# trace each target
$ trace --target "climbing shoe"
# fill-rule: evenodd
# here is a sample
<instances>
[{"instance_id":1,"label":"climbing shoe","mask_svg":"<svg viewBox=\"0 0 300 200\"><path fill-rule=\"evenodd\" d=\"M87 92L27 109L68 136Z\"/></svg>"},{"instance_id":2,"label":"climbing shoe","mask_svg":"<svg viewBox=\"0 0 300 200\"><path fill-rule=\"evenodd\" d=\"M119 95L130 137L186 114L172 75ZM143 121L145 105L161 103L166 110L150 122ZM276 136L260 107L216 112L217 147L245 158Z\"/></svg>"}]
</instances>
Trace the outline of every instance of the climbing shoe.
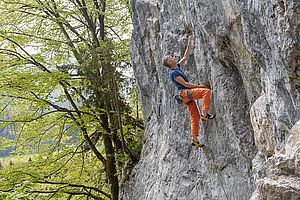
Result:
<instances>
[{"instance_id":1,"label":"climbing shoe","mask_svg":"<svg viewBox=\"0 0 300 200\"><path fill-rule=\"evenodd\" d=\"M192 140L192 145L196 147L197 150L200 146L201 147L205 145L199 143L199 141Z\"/></svg>"},{"instance_id":2,"label":"climbing shoe","mask_svg":"<svg viewBox=\"0 0 300 200\"><path fill-rule=\"evenodd\" d=\"M207 120L215 118L215 115L211 114L213 115L208 114L204 117L205 116L201 116L202 121L207 121Z\"/></svg>"}]
</instances>

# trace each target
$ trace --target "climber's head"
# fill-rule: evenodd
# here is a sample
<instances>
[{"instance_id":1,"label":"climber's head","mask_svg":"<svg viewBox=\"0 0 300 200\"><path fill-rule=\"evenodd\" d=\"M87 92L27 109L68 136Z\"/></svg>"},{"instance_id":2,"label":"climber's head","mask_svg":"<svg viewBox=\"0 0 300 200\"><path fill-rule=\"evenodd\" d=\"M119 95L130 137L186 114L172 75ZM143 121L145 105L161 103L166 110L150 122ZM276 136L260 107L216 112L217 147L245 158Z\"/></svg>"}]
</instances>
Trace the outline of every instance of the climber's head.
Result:
<instances>
[{"instance_id":1,"label":"climber's head","mask_svg":"<svg viewBox=\"0 0 300 200\"><path fill-rule=\"evenodd\" d=\"M164 56L163 60L162 58L163 65L169 68L177 67L176 66L176 62L177 64L175 57L171 55L168 55Z\"/></svg>"}]
</instances>

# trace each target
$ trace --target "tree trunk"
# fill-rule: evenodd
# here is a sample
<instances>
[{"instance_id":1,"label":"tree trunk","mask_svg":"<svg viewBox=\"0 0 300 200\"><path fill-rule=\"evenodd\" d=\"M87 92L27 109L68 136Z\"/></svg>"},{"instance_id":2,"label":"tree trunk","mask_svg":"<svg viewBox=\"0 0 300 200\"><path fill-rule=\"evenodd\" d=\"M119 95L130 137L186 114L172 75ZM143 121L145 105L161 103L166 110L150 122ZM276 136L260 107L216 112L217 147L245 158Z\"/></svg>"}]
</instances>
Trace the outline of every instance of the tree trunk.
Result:
<instances>
[{"instance_id":1,"label":"tree trunk","mask_svg":"<svg viewBox=\"0 0 300 200\"><path fill-rule=\"evenodd\" d=\"M119 190L118 180L116 167L116 163L113 145L112 144L111 136L109 134L105 134L103 135L104 147L105 145L106 158L107 162L106 163L106 172L108 180L108 184L110 188L111 194L111 199L114 200L118 200Z\"/></svg>"},{"instance_id":2,"label":"tree trunk","mask_svg":"<svg viewBox=\"0 0 300 200\"><path fill-rule=\"evenodd\" d=\"M115 155L115 150L113 146L113 143L111 130L109 126L109 122L108 117L107 115L100 115L103 127L105 131L103 135L103 141L105 149L106 157L106 163L105 167L107 180L108 180L108 184L111 194L111 199L114 200L118 200L119 190L119 182L117 174L116 164ZM109 106L105 106L108 107L105 109L109 109Z\"/></svg>"}]
</instances>

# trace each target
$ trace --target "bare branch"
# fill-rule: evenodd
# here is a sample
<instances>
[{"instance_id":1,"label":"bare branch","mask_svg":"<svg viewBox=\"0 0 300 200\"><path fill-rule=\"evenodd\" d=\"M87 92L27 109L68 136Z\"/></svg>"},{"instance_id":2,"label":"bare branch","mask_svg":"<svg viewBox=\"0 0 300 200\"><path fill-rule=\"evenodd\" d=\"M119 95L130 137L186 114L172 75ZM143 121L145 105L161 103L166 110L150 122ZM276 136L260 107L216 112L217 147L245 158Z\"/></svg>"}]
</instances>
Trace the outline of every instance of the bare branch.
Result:
<instances>
[{"instance_id":1,"label":"bare branch","mask_svg":"<svg viewBox=\"0 0 300 200\"><path fill-rule=\"evenodd\" d=\"M31 59L26 59L29 61L33 64L37 65L37 66L41 67L42 70L47 72L50 73L52 72L49 70L43 65L35 60L23 47L13 40L9 38L2 35L0 35L0 37L9 41L19 47L22 51L23 52Z\"/></svg>"},{"instance_id":2,"label":"bare branch","mask_svg":"<svg viewBox=\"0 0 300 200\"><path fill-rule=\"evenodd\" d=\"M105 167L106 165L106 160L98 150L95 145L92 141L88 135L87 131L85 127L82 123L78 121L72 113L70 113L71 118L74 120L78 127L80 127L81 130L85 139L88 143L91 148L91 149L98 159L102 162Z\"/></svg>"},{"instance_id":3,"label":"bare branch","mask_svg":"<svg viewBox=\"0 0 300 200\"><path fill-rule=\"evenodd\" d=\"M97 188L89 186L87 186L79 184L74 184L66 182L54 182L43 180L37 180L32 182L42 184L59 185L65 185L71 187L87 189L90 189L100 193L100 194L104 195L109 198L110 198L110 195L107 193Z\"/></svg>"},{"instance_id":4,"label":"bare branch","mask_svg":"<svg viewBox=\"0 0 300 200\"><path fill-rule=\"evenodd\" d=\"M66 42L62 41L55 40L50 38L38 37L40 36L25 33L13 32L7 32L9 33L17 35L20 35L28 37L42 40L54 42L60 43L67 44Z\"/></svg>"},{"instance_id":5,"label":"bare branch","mask_svg":"<svg viewBox=\"0 0 300 200\"><path fill-rule=\"evenodd\" d=\"M70 47L75 57L78 61L80 63L82 63L82 59L81 59L80 55L76 49L75 45L73 43L71 38L64 27L62 22L60 21L56 21L67 40L68 41L67 43ZM44 11L47 15L51 17L53 16L57 19L59 19L62 17L59 15L60 14L56 12L57 8L54 0L51 0L51 1L53 4L55 11L53 11L50 9L50 5L47 3L46 3L47 5L45 5L42 1L38 0L36 1L41 4L45 9ZM48 5L48 7L46 6Z\"/></svg>"},{"instance_id":6,"label":"bare branch","mask_svg":"<svg viewBox=\"0 0 300 200\"><path fill-rule=\"evenodd\" d=\"M33 194L35 193L42 194L51 194L55 193L54 194L60 191L60 192L72 195L84 195L94 198L92 199L101 200L106 200L93 194L87 192L77 191L65 191L60 188L57 190L46 191L40 190L33 190L29 192Z\"/></svg>"},{"instance_id":7,"label":"bare branch","mask_svg":"<svg viewBox=\"0 0 300 200\"><path fill-rule=\"evenodd\" d=\"M116 31L110 26L104 26L110 29L119 39L121 41L123 41Z\"/></svg>"},{"instance_id":8,"label":"bare branch","mask_svg":"<svg viewBox=\"0 0 300 200\"><path fill-rule=\"evenodd\" d=\"M92 19L91 18L88 13L87 7L85 1L86 0L82 0L82 4L79 0L76 0L76 1L80 8L80 10L84 17L88 25L88 29L89 29L92 35L93 41L95 43L96 47L99 47L100 45L99 41L96 34L96 26Z\"/></svg>"},{"instance_id":9,"label":"bare branch","mask_svg":"<svg viewBox=\"0 0 300 200\"><path fill-rule=\"evenodd\" d=\"M47 115L49 115L53 113L59 112L61 111L53 110L55 111L51 111L43 114L35 118L30 119L26 120L0 120L0 122L14 122L18 123L23 122L21 123L26 122L32 122L40 119Z\"/></svg>"},{"instance_id":10,"label":"bare branch","mask_svg":"<svg viewBox=\"0 0 300 200\"><path fill-rule=\"evenodd\" d=\"M79 148L80 147L81 147L84 142L84 141L80 143L76 148L74 152L72 152L72 154L70 158L62 165L56 170L55 171L50 173L49 175L45 176L45 178L47 178L58 172L72 159L77 152ZM70 154L71 153L68 153L66 154L58 159L57 159L53 161L54 163L61 159L62 158Z\"/></svg>"}]
</instances>

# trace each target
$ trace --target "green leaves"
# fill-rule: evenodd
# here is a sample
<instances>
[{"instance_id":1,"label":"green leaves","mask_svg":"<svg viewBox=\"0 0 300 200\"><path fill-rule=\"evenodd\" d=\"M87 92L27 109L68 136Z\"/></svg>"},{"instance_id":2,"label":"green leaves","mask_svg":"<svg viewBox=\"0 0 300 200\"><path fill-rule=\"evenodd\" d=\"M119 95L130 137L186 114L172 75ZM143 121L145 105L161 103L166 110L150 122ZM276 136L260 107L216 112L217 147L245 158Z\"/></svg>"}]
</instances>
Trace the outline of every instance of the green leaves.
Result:
<instances>
[{"instance_id":1,"label":"green leaves","mask_svg":"<svg viewBox=\"0 0 300 200\"><path fill-rule=\"evenodd\" d=\"M129 173L130 166L137 161L141 146L139 138L143 132L143 126L140 120L140 109L137 102L136 92L127 92L128 87L134 88L132 80L124 78L130 67L129 45L131 34L131 15L128 1L118 0L108 0L104 5L102 1L86 0L53 0L49 1L33 0L0 1L0 123L0 127L6 132L0 136L0 143L2 148L13 148L15 159L19 160L18 164L6 166L0 173L0 189L2 197L8 199L18 198L31 199L76 199L89 198L118 199L119 181L123 179L124 172ZM30 155L33 161L29 162L23 160Z\"/></svg>"}]
</instances>

